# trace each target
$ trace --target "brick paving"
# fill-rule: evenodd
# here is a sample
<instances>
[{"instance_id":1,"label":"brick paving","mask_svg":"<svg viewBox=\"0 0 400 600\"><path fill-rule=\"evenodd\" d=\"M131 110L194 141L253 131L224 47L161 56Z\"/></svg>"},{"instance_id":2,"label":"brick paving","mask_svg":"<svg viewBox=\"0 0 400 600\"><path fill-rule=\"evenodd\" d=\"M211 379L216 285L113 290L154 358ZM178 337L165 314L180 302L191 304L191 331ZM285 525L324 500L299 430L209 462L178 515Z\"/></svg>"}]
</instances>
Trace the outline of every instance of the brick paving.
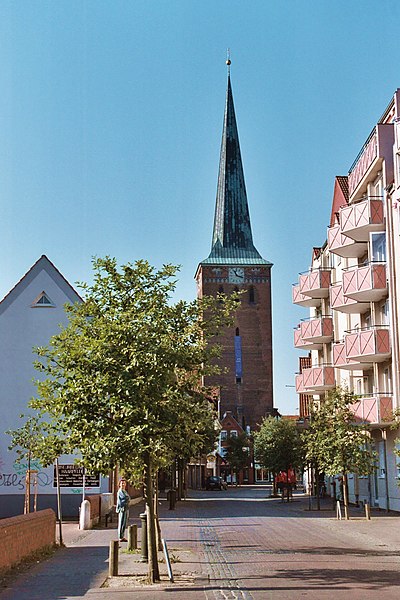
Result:
<instances>
[{"instance_id":1,"label":"brick paving","mask_svg":"<svg viewBox=\"0 0 400 600\"><path fill-rule=\"evenodd\" d=\"M175 582L169 583L165 562L160 563L162 582L151 587L143 583L148 566L140 562L140 553L127 554L122 543L118 577L108 578L108 542L116 537L115 522L107 528L80 532L75 524L65 524L64 529L65 548L19 577L0 596L0 600L134 600L225 600L229 599L252 600L270 599L345 600L394 600L400 598L399 570L400 566L400 514L373 511L371 522L363 519L362 509L351 508L351 521L337 521L329 507L331 501L324 501L322 512L308 511L308 499L300 494L289 504L267 497L268 491L266 487L250 486L219 492L191 492L188 500L178 503L175 511L169 511L165 500L160 505L161 527L170 552ZM138 516L143 507L138 505L131 508L131 524L140 522Z\"/></svg>"}]
</instances>

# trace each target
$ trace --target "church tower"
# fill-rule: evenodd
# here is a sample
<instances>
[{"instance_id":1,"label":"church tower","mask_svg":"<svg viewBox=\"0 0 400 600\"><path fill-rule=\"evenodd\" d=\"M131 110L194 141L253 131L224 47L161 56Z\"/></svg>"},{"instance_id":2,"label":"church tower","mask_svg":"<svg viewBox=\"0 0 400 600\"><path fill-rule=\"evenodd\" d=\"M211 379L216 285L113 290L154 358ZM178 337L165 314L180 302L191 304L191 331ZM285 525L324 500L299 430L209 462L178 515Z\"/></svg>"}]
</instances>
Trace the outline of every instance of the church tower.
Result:
<instances>
[{"instance_id":1,"label":"church tower","mask_svg":"<svg viewBox=\"0 0 400 600\"><path fill-rule=\"evenodd\" d=\"M219 364L228 369L227 373L207 378L205 384L220 387L220 415L230 410L244 429L250 426L251 431L259 425L263 417L273 413L272 332L271 301L271 271L272 263L262 258L253 243L249 211L229 71L228 78L220 158L211 253L199 264L196 275L199 297L210 295L216 296L219 291L228 295L235 290L244 291L236 314L234 327L226 331L222 341L223 351Z\"/></svg>"}]
</instances>

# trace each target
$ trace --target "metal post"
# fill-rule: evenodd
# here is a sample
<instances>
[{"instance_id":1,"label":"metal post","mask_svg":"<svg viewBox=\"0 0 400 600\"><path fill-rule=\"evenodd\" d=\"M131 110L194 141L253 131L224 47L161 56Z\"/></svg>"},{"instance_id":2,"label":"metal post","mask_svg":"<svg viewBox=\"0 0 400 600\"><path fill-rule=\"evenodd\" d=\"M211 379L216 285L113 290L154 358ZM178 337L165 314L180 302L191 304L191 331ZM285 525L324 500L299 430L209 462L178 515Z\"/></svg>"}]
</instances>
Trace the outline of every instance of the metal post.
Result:
<instances>
[{"instance_id":1,"label":"metal post","mask_svg":"<svg viewBox=\"0 0 400 600\"><path fill-rule=\"evenodd\" d=\"M137 548L137 525L135 524L133 525L129 525L128 528L128 542L127 547L128 551L136 550Z\"/></svg>"},{"instance_id":2,"label":"metal post","mask_svg":"<svg viewBox=\"0 0 400 600\"><path fill-rule=\"evenodd\" d=\"M369 503L366 502L365 505L365 510L366 520L370 520L371 518L370 511L370 507Z\"/></svg>"},{"instance_id":3,"label":"metal post","mask_svg":"<svg viewBox=\"0 0 400 600\"><path fill-rule=\"evenodd\" d=\"M119 544L119 540L111 540L109 547L109 575L110 577L118 575L118 562Z\"/></svg>"},{"instance_id":4,"label":"metal post","mask_svg":"<svg viewBox=\"0 0 400 600\"><path fill-rule=\"evenodd\" d=\"M59 465L58 456L55 460L56 464L56 474L57 496L57 507L59 526L59 542L60 546L63 546L62 525L62 520L61 497L60 485L59 474Z\"/></svg>"},{"instance_id":5,"label":"metal post","mask_svg":"<svg viewBox=\"0 0 400 600\"><path fill-rule=\"evenodd\" d=\"M147 516L146 512L142 512L139 516L141 520L141 562L148 562L148 550L147 527Z\"/></svg>"}]
</instances>

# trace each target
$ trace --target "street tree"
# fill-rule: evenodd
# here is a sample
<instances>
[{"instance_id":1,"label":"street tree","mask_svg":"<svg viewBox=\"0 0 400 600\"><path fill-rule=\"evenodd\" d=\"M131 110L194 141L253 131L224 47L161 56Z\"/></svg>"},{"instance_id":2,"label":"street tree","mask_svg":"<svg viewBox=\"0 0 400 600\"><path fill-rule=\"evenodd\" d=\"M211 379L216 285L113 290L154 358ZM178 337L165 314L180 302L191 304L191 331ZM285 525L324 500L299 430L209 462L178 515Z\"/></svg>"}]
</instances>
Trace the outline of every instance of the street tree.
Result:
<instances>
[{"instance_id":1,"label":"street tree","mask_svg":"<svg viewBox=\"0 0 400 600\"><path fill-rule=\"evenodd\" d=\"M288 475L289 469L295 469L303 466L304 462L304 455L302 439L295 423L288 419L269 416L263 420L259 431L254 434L254 438L255 460L264 468L272 472L274 479L274 493L275 491L275 477L280 471L284 472Z\"/></svg>"},{"instance_id":2,"label":"street tree","mask_svg":"<svg viewBox=\"0 0 400 600\"><path fill-rule=\"evenodd\" d=\"M229 436L225 450L224 458L228 463L232 471L236 476L236 483L238 480L239 472L247 466L249 462L250 452L250 446L251 442L248 436L243 432L236 436Z\"/></svg>"},{"instance_id":3,"label":"street tree","mask_svg":"<svg viewBox=\"0 0 400 600\"><path fill-rule=\"evenodd\" d=\"M113 257L93 259L93 284L80 284L84 297L83 303L66 306L68 322L51 340L49 346L36 349L40 358L36 365L45 378L37 382L38 397L32 403L33 407L46 413L68 431L70 444L81 453L81 462L89 472L107 473L116 467L133 482L143 481L147 516L149 551L149 578L152 582L159 579L154 518L153 489L153 474L177 449L177 439L183 441L184 435L177 436L177 423L187 419L191 426L190 443L196 445L196 430L202 431L202 421L196 422L195 416L204 415L207 391L202 385L203 376L218 373L217 359L221 349L215 344L209 344L210 338L219 335L224 326L231 323L231 314L236 305L235 296L222 300L207 297L189 302L170 300L176 285L177 266L165 265L159 271L143 260L119 266Z\"/></svg>"},{"instance_id":4,"label":"street tree","mask_svg":"<svg viewBox=\"0 0 400 600\"><path fill-rule=\"evenodd\" d=\"M329 476L341 475L343 485L343 496L346 520L348 518L348 498L347 475L352 472L361 475L367 475L374 471L377 457L371 447L371 440L367 425L363 423L357 423L354 411L354 405L358 400L355 394L344 389L337 387L328 394L326 398L317 405L313 406L310 414L309 425L303 433L303 439L305 444L306 456L311 463L315 464Z\"/></svg>"},{"instance_id":5,"label":"street tree","mask_svg":"<svg viewBox=\"0 0 400 600\"><path fill-rule=\"evenodd\" d=\"M30 494L31 490L32 461L38 462L43 467L47 467L56 462L57 486L57 506L59 529L59 537L60 545L63 545L62 524L61 495L58 474L58 459L60 455L70 452L68 436L63 430L61 422L57 424L44 421L40 414L37 413L29 416L20 415L21 420L26 418L25 422L17 430L8 430L5 433L11 436L11 441L9 446L9 450L15 450L17 455L16 462L26 464L26 500L25 509L29 514L31 507L31 498Z\"/></svg>"}]
</instances>

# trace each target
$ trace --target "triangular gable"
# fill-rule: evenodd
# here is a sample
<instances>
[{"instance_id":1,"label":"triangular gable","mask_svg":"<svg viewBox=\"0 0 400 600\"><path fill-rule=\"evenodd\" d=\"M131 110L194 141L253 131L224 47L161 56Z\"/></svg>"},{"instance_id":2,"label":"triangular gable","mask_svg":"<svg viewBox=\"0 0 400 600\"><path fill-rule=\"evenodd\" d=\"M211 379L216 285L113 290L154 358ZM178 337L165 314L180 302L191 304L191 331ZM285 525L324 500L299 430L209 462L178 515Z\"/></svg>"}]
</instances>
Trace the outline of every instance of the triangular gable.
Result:
<instances>
[{"instance_id":1,"label":"triangular gable","mask_svg":"<svg viewBox=\"0 0 400 600\"><path fill-rule=\"evenodd\" d=\"M348 203L349 191L348 184L348 180L347 176L336 176L335 179L334 190L331 213L330 223L330 227L331 227L338 223L338 216L340 208Z\"/></svg>"},{"instance_id":2,"label":"triangular gable","mask_svg":"<svg viewBox=\"0 0 400 600\"><path fill-rule=\"evenodd\" d=\"M44 254L38 260L1 301L0 304L0 314L2 314L11 304L27 287L35 278L43 269L51 277L56 284L63 292L71 303L72 304L83 301L81 297L55 266ZM36 300L40 298L40 294Z\"/></svg>"}]
</instances>

